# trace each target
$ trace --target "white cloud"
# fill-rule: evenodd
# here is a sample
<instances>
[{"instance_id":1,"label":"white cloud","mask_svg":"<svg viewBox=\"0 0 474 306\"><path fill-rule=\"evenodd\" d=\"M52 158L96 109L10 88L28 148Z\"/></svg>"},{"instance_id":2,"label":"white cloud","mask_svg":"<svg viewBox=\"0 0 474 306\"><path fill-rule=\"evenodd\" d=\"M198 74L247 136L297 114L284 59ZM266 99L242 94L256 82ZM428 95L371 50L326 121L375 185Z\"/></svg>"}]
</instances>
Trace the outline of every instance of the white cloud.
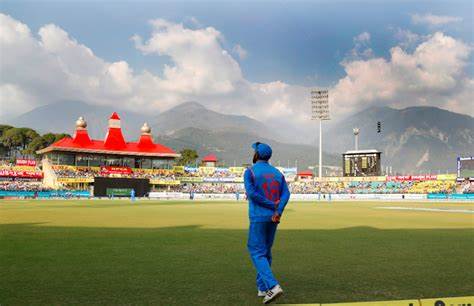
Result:
<instances>
[{"instance_id":1,"label":"white cloud","mask_svg":"<svg viewBox=\"0 0 474 306\"><path fill-rule=\"evenodd\" d=\"M38 106L64 100L81 100L96 104L109 105L150 113L162 111L185 101L194 100L218 111L244 114L263 121L279 121L281 125L304 128L309 124L309 87L291 85L278 80L267 83L250 82L243 75L238 63L223 46L223 35L213 27L195 29L161 19L153 20L151 34L148 38L132 37L137 49L147 56L168 56L172 63L163 67L162 76L156 75L148 71L134 71L126 61L109 62L96 56L92 50L78 42L56 25L46 25L40 28L37 35L33 34L27 26L7 15L0 14L0 116L14 116ZM373 105L387 105L406 106L427 104L451 109L455 111L473 114L472 100L474 88L474 81L467 76L466 69L471 48L464 43L440 32L428 37L423 37L412 53L399 46L392 47L389 59L377 58L363 50L370 49L370 33L364 32L354 38L354 43L360 47L357 58L347 59L342 63L346 74L330 89L331 117L336 118Z\"/></svg>"},{"instance_id":2,"label":"white cloud","mask_svg":"<svg viewBox=\"0 0 474 306\"><path fill-rule=\"evenodd\" d=\"M472 83L464 70L468 63L468 57L472 50L469 46L438 31L425 41L417 46L413 53L408 53L398 46L394 47L390 50L390 59L377 58L366 60L358 60L342 63L347 74L333 88L331 97L332 103L344 105L345 109L351 110L376 104L393 105L400 107L415 105L427 105L449 108L455 111L473 114L472 101L472 87L467 86ZM457 93L466 91L465 95L461 96Z\"/></svg>"},{"instance_id":3,"label":"white cloud","mask_svg":"<svg viewBox=\"0 0 474 306\"><path fill-rule=\"evenodd\" d=\"M293 103L295 88L278 81L265 84L251 83L243 77L239 64L222 46L223 37L219 31L211 27L196 29L190 29L181 24L159 19L151 21L152 33L146 40L136 35L132 38L138 50L149 56L159 55L169 57L172 63L163 67L162 78L148 71L134 72L126 61L108 62L96 56L92 50L74 40L63 30L55 25L46 25L40 28L36 37L27 26L9 16L0 14L0 32L2 60L0 66L2 72L0 82L0 94L2 98L1 116L12 116L28 111L34 107L62 100L79 100L106 105L114 105L124 108L153 112L162 111L187 100L196 100L214 109L234 113L243 113L262 120L276 116L273 105L281 109L285 104L288 109L297 108L300 103ZM298 101L304 103L304 98L299 97ZM293 93L280 94L285 91Z\"/></svg>"},{"instance_id":4,"label":"white cloud","mask_svg":"<svg viewBox=\"0 0 474 306\"><path fill-rule=\"evenodd\" d=\"M242 45L236 44L233 48L232 50L234 54L235 54L242 60L246 59L248 55L248 51L241 46Z\"/></svg>"},{"instance_id":5,"label":"white cloud","mask_svg":"<svg viewBox=\"0 0 474 306\"><path fill-rule=\"evenodd\" d=\"M161 85L167 90L184 94L207 95L225 94L235 90L235 84L243 78L238 64L227 51L223 49L220 43L221 33L212 27L194 30L185 27L181 24L172 23L162 19L151 20L153 31L149 40L143 43L141 37L137 36L133 37L136 47L145 54L154 54L170 56L175 65L171 66L166 65L163 72L165 77Z\"/></svg>"},{"instance_id":6,"label":"white cloud","mask_svg":"<svg viewBox=\"0 0 474 306\"><path fill-rule=\"evenodd\" d=\"M371 41L371 37L370 33L366 32L363 32L353 38L354 46L354 48L350 50L349 54L346 57L345 61L350 60L352 60L364 58L369 58L374 56L374 52L370 46Z\"/></svg>"},{"instance_id":7,"label":"white cloud","mask_svg":"<svg viewBox=\"0 0 474 306\"><path fill-rule=\"evenodd\" d=\"M39 29L40 42L39 43L43 50L49 54L56 57L62 66L68 73L78 75L89 76L94 77L101 73L101 70L105 64L103 60L95 56L91 49L78 43L75 39L69 37L68 33L54 24L49 24Z\"/></svg>"},{"instance_id":8,"label":"white cloud","mask_svg":"<svg viewBox=\"0 0 474 306\"><path fill-rule=\"evenodd\" d=\"M354 42L359 43L369 43L371 38L370 33L366 32L363 32L353 38Z\"/></svg>"},{"instance_id":9,"label":"white cloud","mask_svg":"<svg viewBox=\"0 0 474 306\"><path fill-rule=\"evenodd\" d=\"M196 17L192 16L190 17L186 17L184 20L184 24L192 28L202 28L203 26L203 25Z\"/></svg>"},{"instance_id":10,"label":"white cloud","mask_svg":"<svg viewBox=\"0 0 474 306\"><path fill-rule=\"evenodd\" d=\"M435 15L431 13L426 13L428 14L412 14L411 17L412 23L417 24L422 24L430 26L440 26L445 25L451 23L455 23L460 22L463 20L461 17L451 16Z\"/></svg>"},{"instance_id":11,"label":"white cloud","mask_svg":"<svg viewBox=\"0 0 474 306\"><path fill-rule=\"evenodd\" d=\"M390 27L389 29L394 32L394 36L397 41L399 42L400 46L404 48L405 49L413 48L414 47L422 41L427 39L430 37L428 36L424 36L413 32L407 29L403 29L399 27Z\"/></svg>"},{"instance_id":12,"label":"white cloud","mask_svg":"<svg viewBox=\"0 0 474 306\"><path fill-rule=\"evenodd\" d=\"M0 86L0 103L1 101L0 116L4 112L9 110L3 109L1 108L7 108L10 102L15 104L15 108L22 109L29 109L31 106L31 101L34 101L34 97L32 97L27 94L18 86L14 84L2 83Z\"/></svg>"}]
</instances>

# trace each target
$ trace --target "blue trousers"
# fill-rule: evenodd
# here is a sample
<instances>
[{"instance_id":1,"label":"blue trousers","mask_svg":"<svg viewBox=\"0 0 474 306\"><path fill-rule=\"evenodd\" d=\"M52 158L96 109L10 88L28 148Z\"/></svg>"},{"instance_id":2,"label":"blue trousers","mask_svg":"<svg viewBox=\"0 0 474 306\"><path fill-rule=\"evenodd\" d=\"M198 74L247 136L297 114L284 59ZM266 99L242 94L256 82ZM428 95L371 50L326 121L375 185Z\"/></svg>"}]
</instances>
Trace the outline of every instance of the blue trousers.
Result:
<instances>
[{"instance_id":1,"label":"blue trousers","mask_svg":"<svg viewBox=\"0 0 474 306\"><path fill-rule=\"evenodd\" d=\"M258 290L266 291L274 287L278 282L273 275L271 268L272 258L271 250L275 236L277 227L277 223L269 222L250 222L248 241L247 246L253 263L257 272L256 282Z\"/></svg>"}]
</instances>

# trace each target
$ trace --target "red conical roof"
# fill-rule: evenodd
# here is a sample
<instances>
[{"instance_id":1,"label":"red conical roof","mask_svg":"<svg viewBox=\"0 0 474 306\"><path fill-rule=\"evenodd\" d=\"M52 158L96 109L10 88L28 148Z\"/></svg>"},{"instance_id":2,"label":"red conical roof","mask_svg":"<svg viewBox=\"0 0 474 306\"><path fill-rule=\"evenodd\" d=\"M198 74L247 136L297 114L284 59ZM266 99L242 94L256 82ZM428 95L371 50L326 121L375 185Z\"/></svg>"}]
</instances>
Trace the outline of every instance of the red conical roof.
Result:
<instances>
[{"instance_id":1,"label":"red conical roof","mask_svg":"<svg viewBox=\"0 0 474 306\"><path fill-rule=\"evenodd\" d=\"M109 119L113 119L120 120L120 119L119 115L115 112L114 111Z\"/></svg>"},{"instance_id":2,"label":"red conical roof","mask_svg":"<svg viewBox=\"0 0 474 306\"><path fill-rule=\"evenodd\" d=\"M153 142L153 140L150 134L145 133L141 135L138 143L137 146L138 147L142 149L151 149L155 147L155 145Z\"/></svg>"},{"instance_id":3,"label":"red conical roof","mask_svg":"<svg viewBox=\"0 0 474 306\"><path fill-rule=\"evenodd\" d=\"M81 145L87 145L92 143L92 141L90 138L86 129L76 129L76 130L73 137L73 143Z\"/></svg>"},{"instance_id":4,"label":"red conical roof","mask_svg":"<svg viewBox=\"0 0 474 306\"><path fill-rule=\"evenodd\" d=\"M109 120L109 126L108 131L105 138L104 145L106 147L112 149L118 149L126 147L126 143L121 129L120 118L116 112L114 112L111 116Z\"/></svg>"},{"instance_id":5,"label":"red conical roof","mask_svg":"<svg viewBox=\"0 0 474 306\"><path fill-rule=\"evenodd\" d=\"M76 122L76 128L72 141L73 143L81 145L88 145L92 143L87 131L87 123L81 115Z\"/></svg>"}]
</instances>

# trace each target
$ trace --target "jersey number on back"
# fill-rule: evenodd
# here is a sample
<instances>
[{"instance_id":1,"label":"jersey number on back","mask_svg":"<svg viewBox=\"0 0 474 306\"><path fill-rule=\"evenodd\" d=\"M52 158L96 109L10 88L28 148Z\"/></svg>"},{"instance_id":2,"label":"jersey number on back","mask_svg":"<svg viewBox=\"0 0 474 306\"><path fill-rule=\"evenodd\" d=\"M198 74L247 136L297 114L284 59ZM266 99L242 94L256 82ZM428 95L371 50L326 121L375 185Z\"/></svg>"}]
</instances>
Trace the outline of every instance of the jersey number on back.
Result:
<instances>
[{"instance_id":1,"label":"jersey number on back","mask_svg":"<svg viewBox=\"0 0 474 306\"><path fill-rule=\"evenodd\" d=\"M262 184L262 189L264 190L265 196L268 200L275 202L275 201L279 200L280 196L280 185L277 181L273 180L269 181L267 181Z\"/></svg>"}]
</instances>

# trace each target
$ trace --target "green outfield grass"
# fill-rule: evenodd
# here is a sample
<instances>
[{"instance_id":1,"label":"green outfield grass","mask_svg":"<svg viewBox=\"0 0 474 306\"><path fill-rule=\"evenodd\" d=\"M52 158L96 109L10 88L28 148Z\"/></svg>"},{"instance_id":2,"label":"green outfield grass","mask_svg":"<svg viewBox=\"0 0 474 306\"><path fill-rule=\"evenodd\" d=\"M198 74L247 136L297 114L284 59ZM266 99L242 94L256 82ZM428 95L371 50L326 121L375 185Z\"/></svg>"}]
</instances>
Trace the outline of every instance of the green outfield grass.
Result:
<instances>
[{"instance_id":1,"label":"green outfield grass","mask_svg":"<svg viewBox=\"0 0 474 306\"><path fill-rule=\"evenodd\" d=\"M262 301L255 296L254 273L246 248L247 208L245 203L227 202L151 201L135 202L116 200L86 201L18 201L0 200L0 305L118 305L258 305ZM279 303L302 303L380 300L474 295L474 215L465 213L388 210L376 208L385 206L423 207L474 210L474 203L334 202L321 204L292 202L283 216L274 249L274 272L286 291Z\"/></svg>"}]
</instances>

